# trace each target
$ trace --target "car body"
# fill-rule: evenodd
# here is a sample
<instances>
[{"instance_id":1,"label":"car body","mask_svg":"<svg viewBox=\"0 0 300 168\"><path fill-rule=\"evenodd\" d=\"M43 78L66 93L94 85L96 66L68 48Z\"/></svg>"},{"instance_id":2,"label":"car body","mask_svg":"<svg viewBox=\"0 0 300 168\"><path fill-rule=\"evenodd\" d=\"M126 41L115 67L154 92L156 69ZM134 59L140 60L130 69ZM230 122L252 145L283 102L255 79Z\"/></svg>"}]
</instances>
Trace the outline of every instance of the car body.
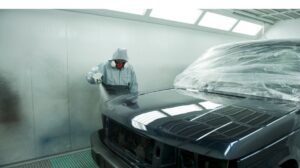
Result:
<instances>
[{"instance_id":1,"label":"car body","mask_svg":"<svg viewBox=\"0 0 300 168\"><path fill-rule=\"evenodd\" d=\"M91 138L93 158L101 168L119 167L172 168L260 168L297 168L300 160L300 119L300 105L296 98L288 99L278 98L278 91L275 97L268 93L266 97L259 94L245 94L238 92L228 92L227 84L222 81L215 87L215 83L211 80L204 85L200 83L202 88L197 85L189 85L189 80L196 84L195 80L184 76L177 80L176 88L163 90L137 95L123 95L110 100L105 105L102 115L103 128L93 134ZM250 44L270 44L269 40L261 42L251 42ZM276 44L281 44L287 41L276 41ZM238 46L244 49L246 43ZM280 88L283 93L291 93ZM214 87L206 87L212 83ZM292 95L299 92L293 90ZM226 88L225 90L217 89L215 88ZM295 43L300 46L300 42ZM192 65L190 68L195 69Z\"/></svg>"}]
</instances>

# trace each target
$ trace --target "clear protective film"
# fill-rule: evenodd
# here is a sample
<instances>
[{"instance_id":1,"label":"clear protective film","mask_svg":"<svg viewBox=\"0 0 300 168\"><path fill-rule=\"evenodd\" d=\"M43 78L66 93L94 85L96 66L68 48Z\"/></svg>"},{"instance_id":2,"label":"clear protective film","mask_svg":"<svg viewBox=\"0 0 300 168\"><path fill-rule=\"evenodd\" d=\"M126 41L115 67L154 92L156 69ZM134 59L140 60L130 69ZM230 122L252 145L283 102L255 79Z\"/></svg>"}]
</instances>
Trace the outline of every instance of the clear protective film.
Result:
<instances>
[{"instance_id":1,"label":"clear protective film","mask_svg":"<svg viewBox=\"0 0 300 168\"><path fill-rule=\"evenodd\" d=\"M176 77L174 83L175 88L188 89L207 92L224 93L240 95L264 97L289 100L298 101L300 100L300 40L265 40L261 41L252 41L227 44L214 47L210 49L203 55Z\"/></svg>"}]
</instances>

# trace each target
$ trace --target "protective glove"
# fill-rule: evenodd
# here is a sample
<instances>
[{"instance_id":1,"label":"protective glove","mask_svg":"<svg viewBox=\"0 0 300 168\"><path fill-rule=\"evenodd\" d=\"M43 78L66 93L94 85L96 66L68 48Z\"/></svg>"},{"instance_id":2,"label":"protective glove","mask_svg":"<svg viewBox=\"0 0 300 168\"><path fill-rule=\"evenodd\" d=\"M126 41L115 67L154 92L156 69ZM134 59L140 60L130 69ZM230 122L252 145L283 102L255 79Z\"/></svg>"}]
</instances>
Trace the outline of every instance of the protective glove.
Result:
<instances>
[{"instance_id":1,"label":"protective glove","mask_svg":"<svg viewBox=\"0 0 300 168\"><path fill-rule=\"evenodd\" d=\"M103 75L100 73L97 73L93 74L92 78L93 78L96 84L99 84L103 81L101 79Z\"/></svg>"}]
</instances>

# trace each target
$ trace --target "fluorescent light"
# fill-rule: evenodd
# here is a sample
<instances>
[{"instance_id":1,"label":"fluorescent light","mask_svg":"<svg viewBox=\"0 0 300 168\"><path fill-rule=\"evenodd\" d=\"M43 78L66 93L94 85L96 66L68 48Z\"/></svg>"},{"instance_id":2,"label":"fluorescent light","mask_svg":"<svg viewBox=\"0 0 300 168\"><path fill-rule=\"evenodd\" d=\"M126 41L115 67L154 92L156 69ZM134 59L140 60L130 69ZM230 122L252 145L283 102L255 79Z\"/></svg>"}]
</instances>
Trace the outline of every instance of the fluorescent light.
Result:
<instances>
[{"instance_id":1,"label":"fluorescent light","mask_svg":"<svg viewBox=\"0 0 300 168\"><path fill-rule=\"evenodd\" d=\"M134 14L140 15L144 15L146 11L146 9L132 8L107 8L105 9L119 12Z\"/></svg>"},{"instance_id":2,"label":"fluorescent light","mask_svg":"<svg viewBox=\"0 0 300 168\"><path fill-rule=\"evenodd\" d=\"M169 108L163 109L161 110L172 116L178 115L182 114L196 111L199 111L204 110L202 108L197 105L194 104L190 105L186 105Z\"/></svg>"},{"instance_id":3,"label":"fluorescent light","mask_svg":"<svg viewBox=\"0 0 300 168\"><path fill-rule=\"evenodd\" d=\"M146 130L146 125L147 125L152 122L158 119L162 118L167 117L166 115L158 111L153 111L145 113L135 116L131 121L132 126L136 128L141 130L145 130L146 132L147 128Z\"/></svg>"},{"instance_id":4,"label":"fluorescent light","mask_svg":"<svg viewBox=\"0 0 300 168\"><path fill-rule=\"evenodd\" d=\"M170 9L152 9L150 16L153 17L168 20L180 22L191 24L194 24L202 13L204 11L196 9L192 10L186 10L182 9L178 10Z\"/></svg>"},{"instance_id":5,"label":"fluorescent light","mask_svg":"<svg viewBox=\"0 0 300 168\"><path fill-rule=\"evenodd\" d=\"M214 109L220 106L221 106L221 104L217 104L209 101L204 101L206 102L200 102L199 104L205 108L206 109Z\"/></svg>"},{"instance_id":6,"label":"fluorescent light","mask_svg":"<svg viewBox=\"0 0 300 168\"><path fill-rule=\"evenodd\" d=\"M209 12L206 12L204 16L199 23L200 26L208 27L218 29L229 31L235 24L237 21L237 19L230 17L222 15Z\"/></svg>"},{"instance_id":7,"label":"fluorescent light","mask_svg":"<svg viewBox=\"0 0 300 168\"><path fill-rule=\"evenodd\" d=\"M257 24L245 21L243 21L241 20L235 27L233 30L233 32L244 34L255 36L262 28L262 26Z\"/></svg>"}]
</instances>

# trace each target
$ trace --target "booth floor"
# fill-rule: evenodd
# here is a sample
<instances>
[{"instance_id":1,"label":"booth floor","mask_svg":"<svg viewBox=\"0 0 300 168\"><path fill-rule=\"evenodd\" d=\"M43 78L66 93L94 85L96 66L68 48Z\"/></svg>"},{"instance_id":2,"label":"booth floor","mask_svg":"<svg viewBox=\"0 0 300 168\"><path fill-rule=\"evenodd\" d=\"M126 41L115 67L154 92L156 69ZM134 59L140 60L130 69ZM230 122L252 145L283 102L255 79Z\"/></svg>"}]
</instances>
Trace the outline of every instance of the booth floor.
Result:
<instances>
[{"instance_id":1,"label":"booth floor","mask_svg":"<svg viewBox=\"0 0 300 168\"><path fill-rule=\"evenodd\" d=\"M11 166L8 168L98 168L94 161L93 161L90 150L84 150L86 151L82 151L64 155L59 156L55 157L55 156L48 159L38 161L29 163L21 164L14 166L11 167Z\"/></svg>"}]
</instances>

